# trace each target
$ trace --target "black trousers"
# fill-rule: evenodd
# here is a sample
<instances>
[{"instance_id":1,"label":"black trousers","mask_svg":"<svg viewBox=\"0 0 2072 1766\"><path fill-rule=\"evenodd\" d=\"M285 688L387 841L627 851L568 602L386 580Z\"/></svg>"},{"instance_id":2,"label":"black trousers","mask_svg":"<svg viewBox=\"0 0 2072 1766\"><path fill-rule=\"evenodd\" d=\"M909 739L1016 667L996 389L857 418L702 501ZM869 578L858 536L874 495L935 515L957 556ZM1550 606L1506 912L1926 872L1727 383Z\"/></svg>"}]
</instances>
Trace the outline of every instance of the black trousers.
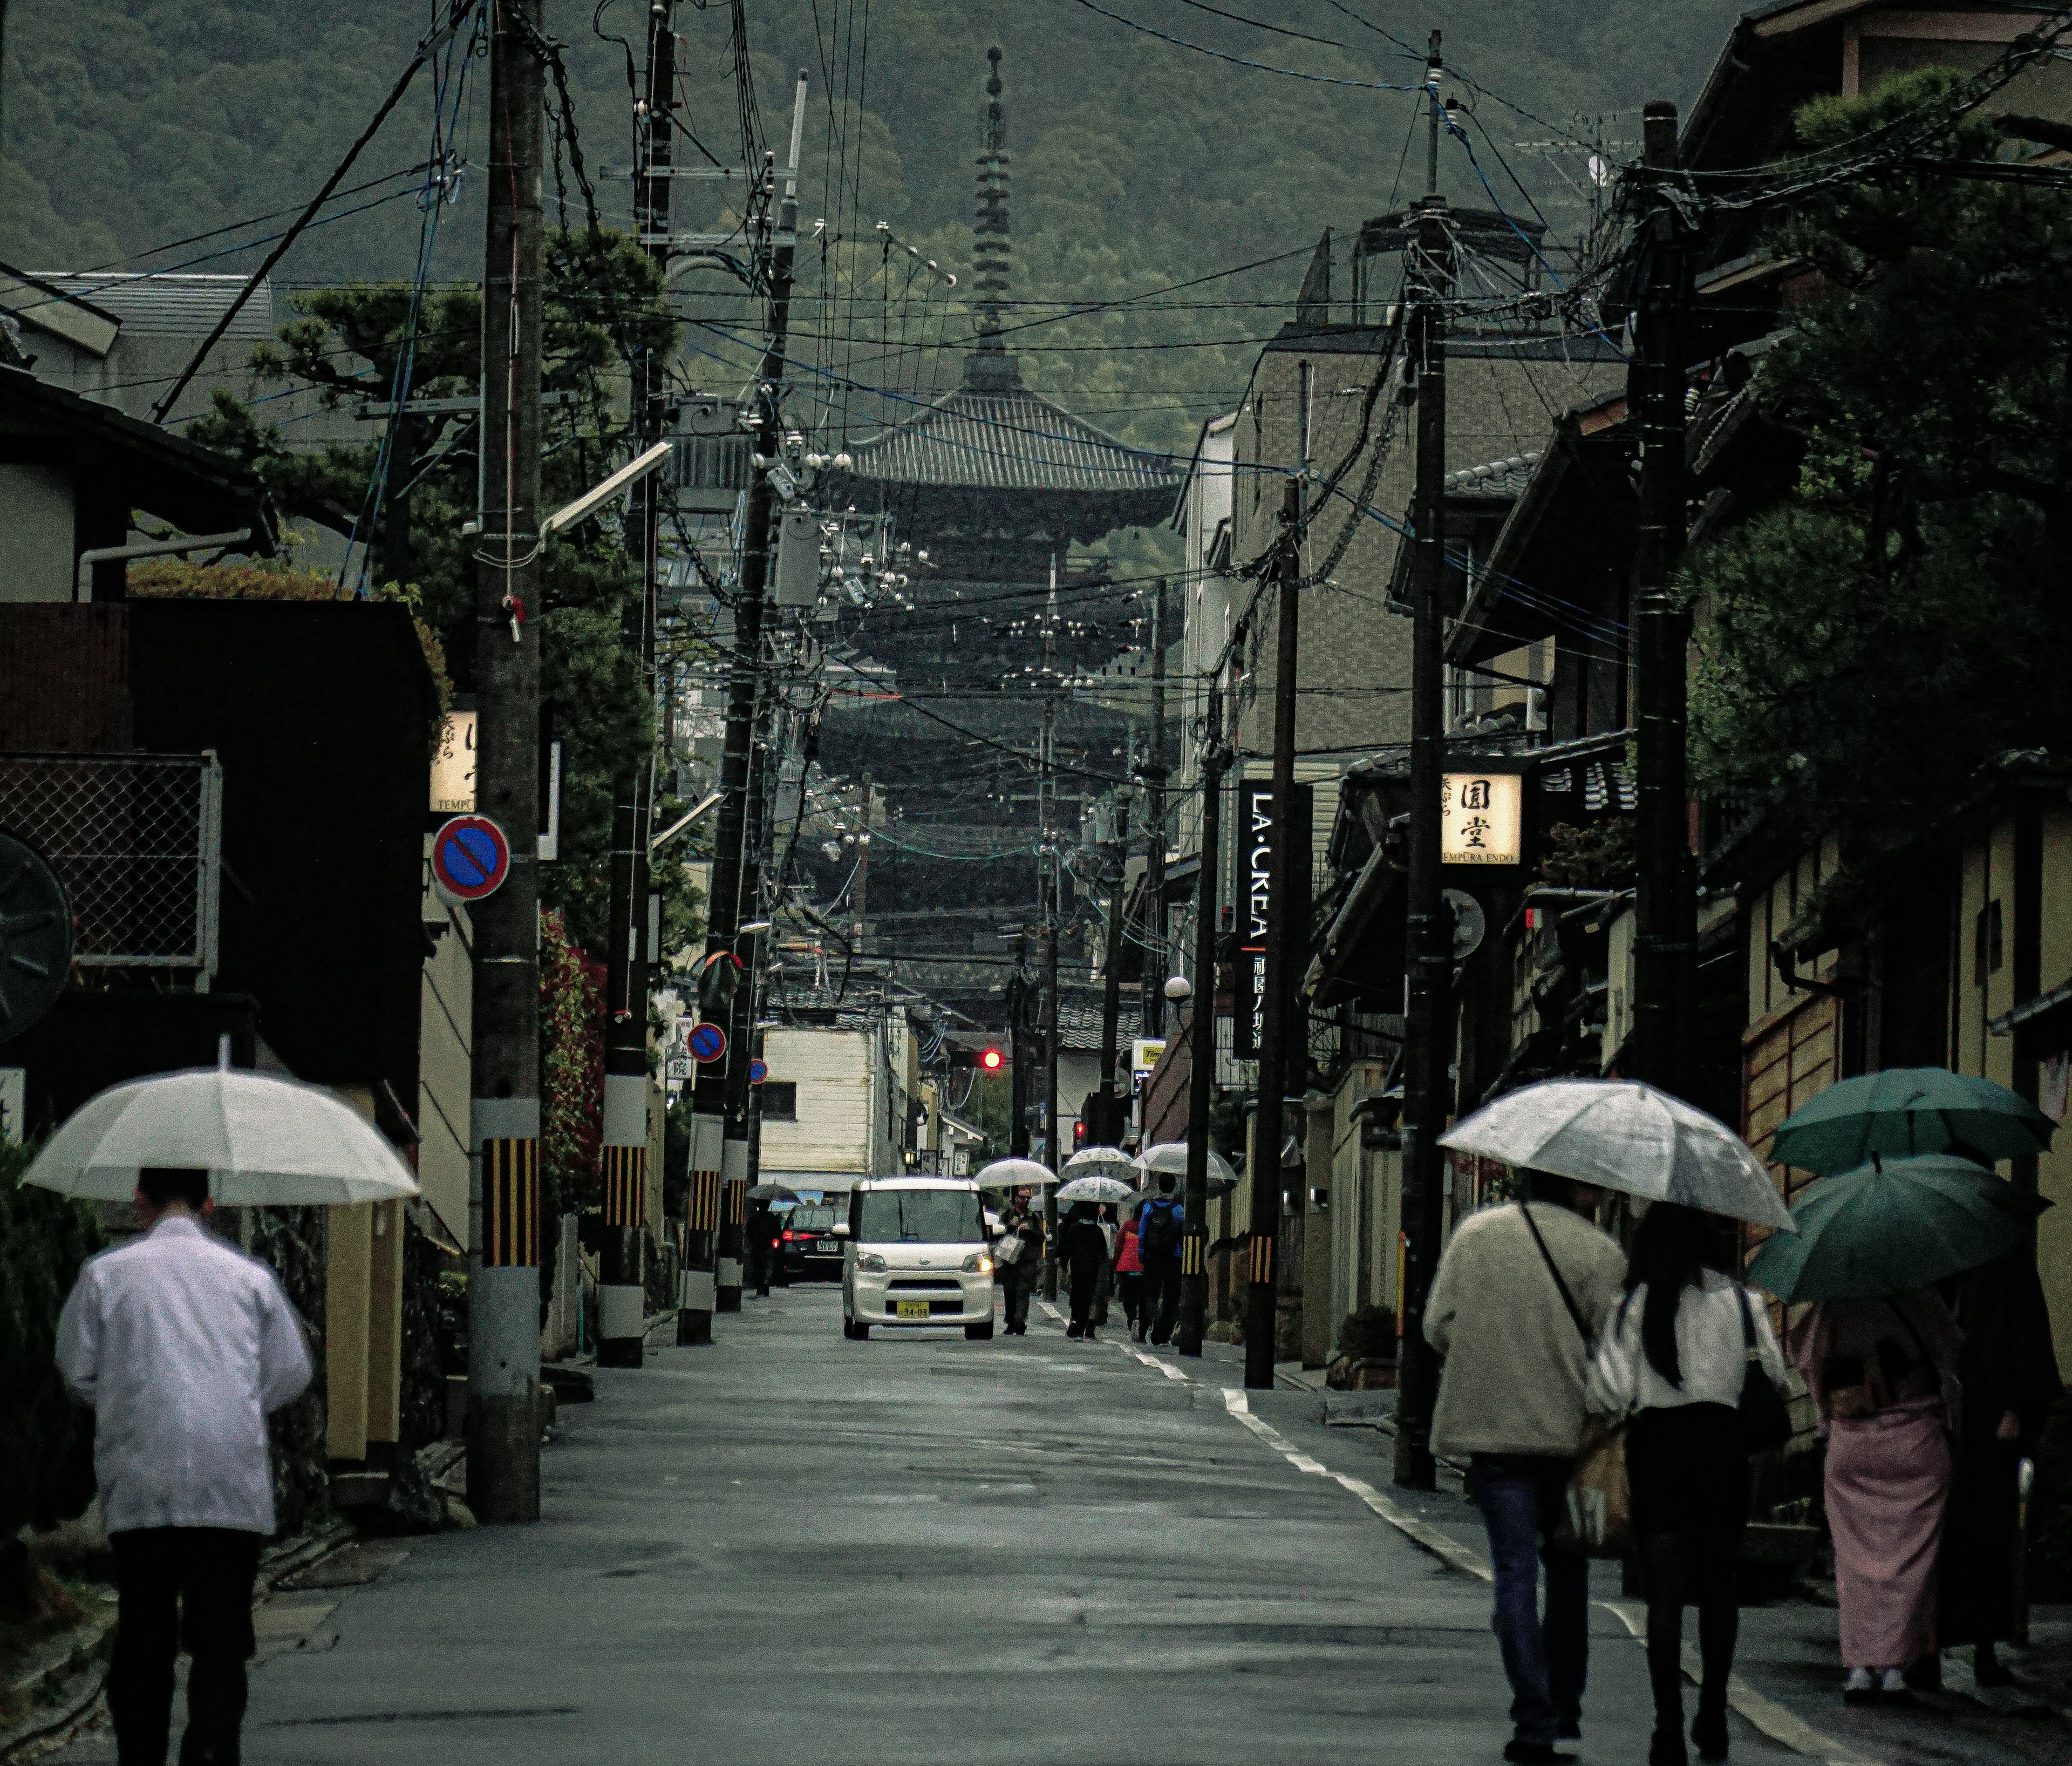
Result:
<instances>
[{"instance_id":1,"label":"black trousers","mask_svg":"<svg viewBox=\"0 0 2072 1766\"><path fill-rule=\"evenodd\" d=\"M997 1278L1005 1299L1005 1325L1010 1330L1026 1329L1031 1295L1040 1271L1033 1252L1026 1250L1015 1265L1001 1267ZM1022 1266L1023 1263L1032 1265L1025 1271Z\"/></svg>"},{"instance_id":2,"label":"black trousers","mask_svg":"<svg viewBox=\"0 0 2072 1766\"><path fill-rule=\"evenodd\" d=\"M187 1722L179 1756L180 1766L236 1766L247 1698L246 1664L255 1649L251 1602L261 1536L253 1532L213 1528L171 1527L120 1531L111 1535L118 1596L118 1630L108 1682L109 1702L117 1735L120 1766L164 1766L170 1731L176 1654L183 1646L191 1658L187 1692Z\"/></svg>"},{"instance_id":3,"label":"black trousers","mask_svg":"<svg viewBox=\"0 0 2072 1766\"><path fill-rule=\"evenodd\" d=\"M1182 1283L1181 1263L1178 1255L1157 1260L1155 1265L1147 1265L1144 1273L1142 1315L1147 1323L1149 1340L1156 1345L1169 1342L1176 1327Z\"/></svg>"},{"instance_id":4,"label":"black trousers","mask_svg":"<svg viewBox=\"0 0 2072 1766\"><path fill-rule=\"evenodd\" d=\"M1736 1410L1722 1403L1701 1403L1638 1411L1628 1427L1627 1454L1633 1520L1648 1604L1646 1643L1658 1732L1680 1732L1683 1612L1687 1605L1696 1607L1702 1667L1698 1711L1711 1721L1723 1717L1737 1638L1737 1565L1750 1498L1750 1475Z\"/></svg>"}]
</instances>

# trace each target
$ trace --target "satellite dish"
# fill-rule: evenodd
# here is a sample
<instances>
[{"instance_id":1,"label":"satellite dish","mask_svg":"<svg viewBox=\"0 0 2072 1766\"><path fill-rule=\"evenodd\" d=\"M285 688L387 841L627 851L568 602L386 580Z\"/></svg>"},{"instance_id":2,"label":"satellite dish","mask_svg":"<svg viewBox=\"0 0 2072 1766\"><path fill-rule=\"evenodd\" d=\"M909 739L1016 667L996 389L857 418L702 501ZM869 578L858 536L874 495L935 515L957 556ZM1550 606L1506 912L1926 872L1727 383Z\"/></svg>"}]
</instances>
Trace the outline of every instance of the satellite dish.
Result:
<instances>
[{"instance_id":1,"label":"satellite dish","mask_svg":"<svg viewBox=\"0 0 2072 1766\"><path fill-rule=\"evenodd\" d=\"M1482 905L1472 895L1455 887L1444 890L1441 896L1453 914L1452 955L1453 961L1462 961L1479 948L1486 933L1486 917Z\"/></svg>"},{"instance_id":2,"label":"satellite dish","mask_svg":"<svg viewBox=\"0 0 2072 1766\"><path fill-rule=\"evenodd\" d=\"M62 882L39 852L14 836L0 831L0 1044L24 1032L45 1014L56 998L69 974L72 953L72 922Z\"/></svg>"}]
</instances>

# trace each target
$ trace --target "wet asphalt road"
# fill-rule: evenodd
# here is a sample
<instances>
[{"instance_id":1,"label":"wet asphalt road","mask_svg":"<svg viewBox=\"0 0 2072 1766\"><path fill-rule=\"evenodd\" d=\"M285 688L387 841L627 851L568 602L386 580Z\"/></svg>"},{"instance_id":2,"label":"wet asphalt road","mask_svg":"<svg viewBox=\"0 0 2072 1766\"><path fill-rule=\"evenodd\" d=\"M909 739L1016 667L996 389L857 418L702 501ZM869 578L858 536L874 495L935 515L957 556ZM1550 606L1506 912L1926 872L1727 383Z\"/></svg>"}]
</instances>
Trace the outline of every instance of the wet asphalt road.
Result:
<instances>
[{"instance_id":1,"label":"wet asphalt road","mask_svg":"<svg viewBox=\"0 0 2072 1766\"><path fill-rule=\"evenodd\" d=\"M544 1521L421 1539L379 1579L352 1589L278 1596L260 1616L266 1656L254 1673L245 1758L255 1766L386 1760L489 1766L533 1763L1494 1763L1509 1728L1486 1587L1422 1551L1338 1484L1299 1469L1227 1408L1229 1363L1190 1362L1173 1379L1111 1341L1074 1344L1039 1307L1026 1339L967 1342L959 1331L843 1340L835 1289L800 1286L721 1319L715 1347L652 1351L643 1369L599 1373L598 1402L566 1408L544 1459ZM1641 1762L1648 1732L1643 1659L1615 1617L1597 1608L1583 1760ZM1737 1721L1736 1760L1755 1766L1794 1759ZM78 1766L113 1755L103 1735L67 1751ZM1289 1426L1313 1400L1276 1393Z\"/></svg>"}]
</instances>

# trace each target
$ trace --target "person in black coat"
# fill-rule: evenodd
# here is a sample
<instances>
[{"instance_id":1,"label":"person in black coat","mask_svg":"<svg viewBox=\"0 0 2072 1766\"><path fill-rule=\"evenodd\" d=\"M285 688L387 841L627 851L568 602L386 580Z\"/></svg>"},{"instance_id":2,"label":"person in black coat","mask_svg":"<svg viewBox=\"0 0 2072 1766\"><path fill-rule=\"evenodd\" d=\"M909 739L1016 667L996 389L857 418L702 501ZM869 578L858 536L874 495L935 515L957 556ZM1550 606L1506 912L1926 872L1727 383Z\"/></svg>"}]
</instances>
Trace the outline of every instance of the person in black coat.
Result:
<instances>
[{"instance_id":1,"label":"person in black coat","mask_svg":"<svg viewBox=\"0 0 2072 1766\"><path fill-rule=\"evenodd\" d=\"M1975 1676L1981 1685L2004 1685L2011 1677L1997 1659L1995 1645L2013 1636L2016 1627L2015 1558L2020 1536L2018 1473L2022 1458L2034 1455L2048 1412L2064 1389L2054 1354L2048 1307L2031 1249L2008 1257L1955 1278L1953 1310L1963 1340L1959 1369L1963 1397L1961 1426L1952 1443L1953 1476L1939 1556L1939 1643L1945 1648L1969 1644L1975 1649Z\"/></svg>"},{"instance_id":2,"label":"person in black coat","mask_svg":"<svg viewBox=\"0 0 2072 1766\"><path fill-rule=\"evenodd\" d=\"M1071 1294L1071 1319L1067 1337L1092 1340L1095 1337L1094 1308L1109 1253L1107 1239L1100 1226L1097 1207L1090 1202L1074 1203L1059 1230L1059 1254L1068 1269Z\"/></svg>"}]
</instances>

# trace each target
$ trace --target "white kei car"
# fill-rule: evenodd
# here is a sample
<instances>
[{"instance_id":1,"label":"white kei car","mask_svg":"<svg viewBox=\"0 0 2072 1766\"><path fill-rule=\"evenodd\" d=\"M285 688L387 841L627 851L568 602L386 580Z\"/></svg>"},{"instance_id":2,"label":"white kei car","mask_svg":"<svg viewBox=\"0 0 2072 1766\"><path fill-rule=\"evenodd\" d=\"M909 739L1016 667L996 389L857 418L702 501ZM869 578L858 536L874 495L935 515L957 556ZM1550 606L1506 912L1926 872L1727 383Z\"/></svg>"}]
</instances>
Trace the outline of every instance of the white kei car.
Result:
<instances>
[{"instance_id":1,"label":"white kei car","mask_svg":"<svg viewBox=\"0 0 2072 1766\"><path fill-rule=\"evenodd\" d=\"M851 1192L849 1232L844 1254L843 1305L845 1336L854 1340L866 1338L874 1327L903 1328L962 1324L968 1339L989 1340L994 1334L994 1267L978 1186L969 1179L926 1175L865 1179Z\"/></svg>"}]
</instances>

